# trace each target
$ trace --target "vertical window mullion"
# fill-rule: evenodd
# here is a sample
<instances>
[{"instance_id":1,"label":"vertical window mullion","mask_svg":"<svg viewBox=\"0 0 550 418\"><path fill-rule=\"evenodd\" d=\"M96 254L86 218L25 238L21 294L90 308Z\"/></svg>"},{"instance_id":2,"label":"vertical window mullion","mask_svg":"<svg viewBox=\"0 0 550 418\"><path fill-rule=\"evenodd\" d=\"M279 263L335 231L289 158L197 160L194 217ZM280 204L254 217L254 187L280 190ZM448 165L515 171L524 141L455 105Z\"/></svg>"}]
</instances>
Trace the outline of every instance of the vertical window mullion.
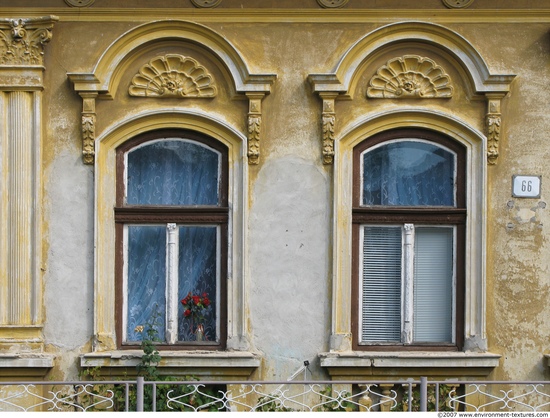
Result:
<instances>
[{"instance_id":1,"label":"vertical window mullion","mask_svg":"<svg viewBox=\"0 0 550 418\"><path fill-rule=\"evenodd\" d=\"M178 312L178 236L179 230L175 223L167 223L167 230L166 273L167 274L166 287L166 339L168 344L173 344L177 341L178 329L178 322L177 318Z\"/></svg>"},{"instance_id":2,"label":"vertical window mullion","mask_svg":"<svg viewBox=\"0 0 550 418\"><path fill-rule=\"evenodd\" d=\"M404 224L403 255L403 267L402 271L403 277L403 297L402 342L409 345L413 340L413 298L414 287L413 285L414 267L413 263L414 259L414 224Z\"/></svg>"},{"instance_id":3,"label":"vertical window mullion","mask_svg":"<svg viewBox=\"0 0 550 418\"><path fill-rule=\"evenodd\" d=\"M123 302L122 307L123 305L122 313L124 326L122 326L122 340L126 342L128 337L127 326L126 326L128 319L128 260L129 256L128 251L128 225L124 225L123 230L123 275L122 273L123 287L124 291L122 293Z\"/></svg>"},{"instance_id":4,"label":"vertical window mullion","mask_svg":"<svg viewBox=\"0 0 550 418\"><path fill-rule=\"evenodd\" d=\"M452 254L453 261L452 270L452 330L451 337L453 343L457 341L456 329L457 307L457 285L458 287L457 278L457 230L456 226L453 226L453 234L452 243L453 247Z\"/></svg>"},{"instance_id":5,"label":"vertical window mullion","mask_svg":"<svg viewBox=\"0 0 550 418\"><path fill-rule=\"evenodd\" d=\"M221 227L218 225L216 228L216 302L216 341L221 334L220 324L221 312L221 282Z\"/></svg>"}]
</instances>

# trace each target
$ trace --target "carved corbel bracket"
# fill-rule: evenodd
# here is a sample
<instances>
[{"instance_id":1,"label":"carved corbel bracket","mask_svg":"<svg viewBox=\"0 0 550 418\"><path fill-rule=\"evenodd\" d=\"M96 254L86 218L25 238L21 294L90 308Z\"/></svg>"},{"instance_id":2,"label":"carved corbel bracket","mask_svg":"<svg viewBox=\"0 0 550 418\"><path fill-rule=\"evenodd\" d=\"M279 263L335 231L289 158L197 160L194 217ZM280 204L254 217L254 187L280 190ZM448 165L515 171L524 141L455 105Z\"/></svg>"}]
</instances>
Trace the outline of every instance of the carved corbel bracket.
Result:
<instances>
[{"instance_id":1,"label":"carved corbel bracket","mask_svg":"<svg viewBox=\"0 0 550 418\"><path fill-rule=\"evenodd\" d=\"M501 115L501 100L503 96L499 95L497 96L487 95L487 101L488 105L486 117L487 145L487 160L489 165L495 165L499 154L499 143L500 139L502 118Z\"/></svg>"},{"instance_id":2,"label":"carved corbel bracket","mask_svg":"<svg viewBox=\"0 0 550 418\"><path fill-rule=\"evenodd\" d=\"M249 99L248 126L248 149L247 153L250 165L255 165L259 164L260 150L261 126L262 116L261 108L262 100L265 95L262 93L248 93L246 94Z\"/></svg>"},{"instance_id":3,"label":"carved corbel bracket","mask_svg":"<svg viewBox=\"0 0 550 418\"><path fill-rule=\"evenodd\" d=\"M82 121L82 156L84 164L93 165L95 158L95 130L96 118L95 101L97 97L98 93L85 93L81 92L80 94L83 100Z\"/></svg>"},{"instance_id":4,"label":"carved corbel bracket","mask_svg":"<svg viewBox=\"0 0 550 418\"><path fill-rule=\"evenodd\" d=\"M327 165L333 164L334 156L334 146L335 134L334 132L336 115L335 110L335 98L337 97L337 93L320 93L320 96L323 102L322 105L322 147L323 163Z\"/></svg>"}]
</instances>

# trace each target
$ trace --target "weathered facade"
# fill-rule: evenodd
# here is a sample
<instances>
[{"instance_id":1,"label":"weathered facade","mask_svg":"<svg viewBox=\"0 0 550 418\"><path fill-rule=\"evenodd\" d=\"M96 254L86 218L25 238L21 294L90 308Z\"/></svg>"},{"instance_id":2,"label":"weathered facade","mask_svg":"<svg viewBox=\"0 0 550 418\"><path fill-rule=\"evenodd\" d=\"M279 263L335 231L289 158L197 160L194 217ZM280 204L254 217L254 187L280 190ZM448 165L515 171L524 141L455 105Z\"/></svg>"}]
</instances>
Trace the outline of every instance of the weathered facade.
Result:
<instances>
[{"instance_id":1,"label":"weathered facade","mask_svg":"<svg viewBox=\"0 0 550 418\"><path fill-rule=\"evenodd\" d=\"M550 4L545 0L426 0L413 5L408 1L243 0L200 1L40 0L0 1L0 220L0 375L2 379L77 379L82 369L99 367L107 377L131 373L141 354L134 331L151 319L154 305L160 318L163 373L224 379L286 380L307 360L314 379L399 378L427 376L505 380L546 380L549 376L550 336L549 214L546 207L549 152L544 135L549 130L550 40ZM204 342L197 335L197 318L184 310L180 301L189 293L209 296ZM182 187L172 172L185 172ZM404 196L412 190L419 200Z\"/></svg>"}]
</instances>

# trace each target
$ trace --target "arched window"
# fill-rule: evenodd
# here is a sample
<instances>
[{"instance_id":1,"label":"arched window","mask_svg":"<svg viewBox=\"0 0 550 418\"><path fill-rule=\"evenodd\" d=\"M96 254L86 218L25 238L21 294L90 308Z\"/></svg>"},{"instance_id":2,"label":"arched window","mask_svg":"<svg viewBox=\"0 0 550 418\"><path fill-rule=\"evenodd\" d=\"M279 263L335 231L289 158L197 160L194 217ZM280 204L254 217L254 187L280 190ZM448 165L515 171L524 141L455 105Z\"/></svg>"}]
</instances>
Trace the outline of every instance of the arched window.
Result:
<instances>
[{"instance_id":1,"label":"arched window","mask_svg":"<svg viewBox=\"0 0 550 418\"><path fill-rule=\"evenodd\" d=\"M186 131L161 131L142 135L117 148L117 190L115 214L117 253L116 275L117 279L117 339L121 347L136 347L142 339L142 328L153 324L163 347L224 349L226 336L226 296L228 224L229 213L227 192L228 172L227 150L225 146L210 138Z\"/></svg>"},{"instance_id":2,"label":"arched window","mask_svg":"<svg viewBox=\"0 0 550 418\"><path fill-rule=\"evenodd\" d=\"M352 324L354 349L380 349L381 345L392 347L429 347L454 350L461 349L463 342L464 290L464 256L466 211L465 190L465 148L449 138L429 131L417 130L396 130L385 132L366 139L354 148L353 205L353 301Z\"/></svg>"}]
</instances>

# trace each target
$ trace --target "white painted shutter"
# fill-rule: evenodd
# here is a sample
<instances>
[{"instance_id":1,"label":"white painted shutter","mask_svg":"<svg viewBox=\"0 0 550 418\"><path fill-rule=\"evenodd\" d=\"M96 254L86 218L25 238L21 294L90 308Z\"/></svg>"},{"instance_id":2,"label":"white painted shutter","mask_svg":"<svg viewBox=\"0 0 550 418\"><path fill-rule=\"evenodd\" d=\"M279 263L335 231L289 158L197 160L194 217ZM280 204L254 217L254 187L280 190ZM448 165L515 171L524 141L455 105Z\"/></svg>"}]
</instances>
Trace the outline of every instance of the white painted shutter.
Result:
<instances>
[{"instance_id":1,"label":"white painted shutter","mask_svg":"<svg viewBox=\"0 0 550 418\"><path fill-rule=\"evenodd\" d=\"M454 229L450 227L415 227L415 236L414 279L414 299L413 338L414 342L432 342L437 343L452 342L453 338L452 326L453 322L453 278L454 274L453 261L453 243Z\"/></svg>"},{"instance_id":2,"label":"white painted shutter","mask_svg":"<svg viewBox=\"0 0 550 418\"><path fill-rule=\"evenodd\" d=\"M401 276L402 242L402 227L395 227L365 226L363 232L362 294L361 313L361 342L399 342L401 330Z\"/></svg>"}]
</instances>

